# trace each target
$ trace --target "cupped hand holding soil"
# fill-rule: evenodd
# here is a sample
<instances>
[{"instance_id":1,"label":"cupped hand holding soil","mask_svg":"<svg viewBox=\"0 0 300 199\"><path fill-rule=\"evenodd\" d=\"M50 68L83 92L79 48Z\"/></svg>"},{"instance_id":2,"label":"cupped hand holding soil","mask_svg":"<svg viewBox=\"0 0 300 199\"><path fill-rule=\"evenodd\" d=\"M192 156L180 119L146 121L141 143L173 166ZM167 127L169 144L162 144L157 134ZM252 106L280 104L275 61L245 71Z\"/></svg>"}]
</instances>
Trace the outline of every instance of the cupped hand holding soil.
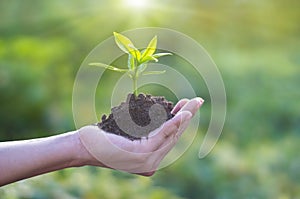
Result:
<instances>
[{"instance_id":1,"label":"cupped hand holding soil","mask_svg":"<svg viewBox=\"0 0 300 199\"><path fill-rule=\"evenodd\" d=\"M97 124L97 126L106 132L122 136L127 138L131 140L137 140L143 137L147 137L149 133L160 127L163 123L172 118L175 114L172 114L173 104L172 102L168 101L162 96L155 96L142 94L142 93L137 96L131 93L127 95L127 100L123 102L118 106L112 108L110 116L103 115L101 119L102 121Z\"/></svg>"},{"instance_id":2,"label":"cupped hand holding soil","mask_svg":"<svg viewBox=\"0 0 300 199\"><path fill-rule=\"evenodd\" d=\"M187 127L191 119L203 103L205 101L200 98L195 98L191 100L185 99L180 100L175 106L171 112L175 116L164 123L158 128L154 130L146 137L136 140L131 140L121 136L106 132L96 126L87 126L79 129L80 139L84 148L89 155L87 164L96 166L100 166L142 175L147 176L154 174L161 161L174 146L181 135Z\"/></svg>"}]
</instances>

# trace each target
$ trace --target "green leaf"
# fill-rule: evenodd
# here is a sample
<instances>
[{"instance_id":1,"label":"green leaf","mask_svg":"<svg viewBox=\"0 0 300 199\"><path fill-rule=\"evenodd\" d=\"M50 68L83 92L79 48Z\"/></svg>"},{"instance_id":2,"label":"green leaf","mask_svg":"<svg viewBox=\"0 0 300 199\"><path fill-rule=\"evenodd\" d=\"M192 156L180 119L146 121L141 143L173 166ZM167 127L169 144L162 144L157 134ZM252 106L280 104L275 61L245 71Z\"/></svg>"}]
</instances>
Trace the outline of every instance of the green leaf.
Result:
<instances>
[{"instance_id":1,"label":"green leaf","mask_svg":"<svg viewBox=\"0 0 300 199\"><path fill-rule=\"evenodd\" d=\"M101 63L89 63L90 66L94 66L103 67L103 68L118 72L128 72L128 69L122 69L109 65Z\"/></svg>"},{"instance_id":2,"label":"green leaf","mask_svg":"<svg viewBox=\"0 0 300 199\"><path fill-rule=\"evenodd\" d=\"M128 69L133 70L135 67L135 58L130 54L129 53L128 60Z\"/></svg>"},{"instance_id":3,"label":"green leaf","mask_svg":"<svg viewBox=\"0 0 300 199\"><path fill-rule=\"evenodd\" d=\"M172 55L172 53L156 53L158 54L154 54L153 57L157 59L163 56Z\"/></svg>"},{"instance_id":4,"label":"green leaf","mask_svg":"<svg viewBox=\"0 0 300 199\"><path fill-rule=\"evenodd\" d=\"M139 63L141 64L149 61L153 61L158 62L158 59L153 56L145 56L147 57L143 57Z\"/></svg>"},{"instance_id":5,"label":"green leaf","mask_svg":"<svg viewBox=\"0 0 300 199\"><path fill-rule=\"evenodd\" d=\"M130 41L131 40L121 34L115 32L113 33L114 35L116 44L118 45L120 49L124 51L125 53L129 53L129 51L130 51L132 47L129 46L133 46L133 43Z\"/></svg>"},{"instance_id":6,"label":"green leaf","mask_svg":"<svg viewBox=\"0 0 300 199\"><path fill-rule=\"evenodd\" d=\"M140 51L133 46L134 45L128 45L133 49L128 52L137 60L140 60L141 59L141 55Z\"/></svg>"},{"instance_id":7,"label":"green leaf","mask_svg":"<svg viewBox=\"0 0 300 199\"><path fill-rule=\"evenodd\" d=\"M142 74L145 75L149 75L158 74L162 74L166 72L166 70L162 70L164 71L147 71Z\"/></svg>"},{"instance_id":8,"label":"green leaf","mask_svg":"<svg viewBox=\"0 0 300 199\"><path fill-rule=\"evenodd\" d=\"M158 58L163 56L172 55L171 53L159 53L155 54L151 56L142 57L141 61L138 63L144 63L149 61L153 61L158 62Z\"/></svg>"},{"instance_id":9,"label":"green leaf","mask_svg":"<svg viewBox=\"0 0 300 199\"><path fill-rule=\"evenodd\" d=\"M119 33L114 32L115 41L119 48L126 53L130 54L135 58L138 60L140 59L141 55L141 54L138 49L135 48L132 42L128 38L123 35Z\"/></svg>"},{"instance_id":10,"label":"green leaf","mask_svg":"<svg viewBox=\"0 0 300 199\"><path fill-rule=\"evenodd\" d=\"M154 36L153 38L149 43L147 47L143 53L141 57L143 59L145 57L152 56L156 49L157 43L157 36Z\"/></svg>"}]
</instances>

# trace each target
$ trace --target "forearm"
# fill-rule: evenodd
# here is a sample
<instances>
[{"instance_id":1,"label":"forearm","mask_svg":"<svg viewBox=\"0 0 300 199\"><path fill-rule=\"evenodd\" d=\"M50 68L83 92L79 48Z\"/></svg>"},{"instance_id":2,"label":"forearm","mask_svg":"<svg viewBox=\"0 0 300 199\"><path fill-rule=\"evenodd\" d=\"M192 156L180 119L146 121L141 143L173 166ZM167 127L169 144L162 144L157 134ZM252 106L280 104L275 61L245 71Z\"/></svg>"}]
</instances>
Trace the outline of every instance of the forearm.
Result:
<instances>
[{"instance_id":1,"label":"forearm","mask_svg":"<svg viewBox=\"0 0 300 199\"><path fill-rule=\"evenodd\" d=\"M49 172L65 168L85 165L86 158L88 154L82 148L80 140L76 131L72 132L50 137L30 140L22 141L4 142L0 143L0 186L23 179Z\"/></svg>"}]
</instances>

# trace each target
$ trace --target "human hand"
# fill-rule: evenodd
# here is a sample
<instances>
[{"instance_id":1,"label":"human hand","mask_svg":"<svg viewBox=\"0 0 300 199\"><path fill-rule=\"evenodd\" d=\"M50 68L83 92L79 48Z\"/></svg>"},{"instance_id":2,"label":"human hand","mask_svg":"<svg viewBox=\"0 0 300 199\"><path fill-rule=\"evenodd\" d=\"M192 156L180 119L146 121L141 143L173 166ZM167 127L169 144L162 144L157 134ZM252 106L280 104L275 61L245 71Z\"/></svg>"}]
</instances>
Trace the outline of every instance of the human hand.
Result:
<instances>
[{"instance_id":1,"label":"human hand","mask_svg":"<svg viewBox=\"0 0 300 199\"><path fill-rule=\"evenodd\" d=\"M162 126L150 133L148 138L141 138L141 140L136 140L132 141L126 138L113 134L107 133L95 126L86 126L80 129L79 130L80 139L83 146L82 149L86 151L88 161L87 162L88 165L100 166L142 175L145 176L149 176L153 175L162 160L175 145L177 141L188 125L193 116L203 103L205 101L200 98L195 98L191 100L185 99L180 100L171 112L176 115L171 119L165 122Z\"/></svg>"}]
</instances>

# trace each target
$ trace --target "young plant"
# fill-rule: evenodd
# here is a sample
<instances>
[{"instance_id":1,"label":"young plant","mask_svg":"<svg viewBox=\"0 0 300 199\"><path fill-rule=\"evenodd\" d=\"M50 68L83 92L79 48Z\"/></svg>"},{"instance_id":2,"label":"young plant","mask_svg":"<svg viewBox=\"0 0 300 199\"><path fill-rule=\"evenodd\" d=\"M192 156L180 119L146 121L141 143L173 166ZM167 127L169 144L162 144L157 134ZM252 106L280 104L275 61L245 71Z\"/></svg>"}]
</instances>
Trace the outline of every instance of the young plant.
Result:
<instances>
[{"instance_id":1,"label":"young plant","mask_svg":"<svg viewBox=\"0 0 300 199\"><path fill-rule=\"evenodd\" d=\"M124 69L109 65L101 63L91 63L88 65L103 67L110 70L118 72L127 73L128 76L132 79L133 83L133 92L136 97L138 94L137 79L142 75L163 74L166 71L145 71L147 67L148 62L153 61L158 62L158 58L163 56L170 55L172 54L170 53L160 53L154 54L156 50L157 42L157 36L154 36L152 40L149 43L146 49L145 49L141 52L137 49L129 39L123 35L119 33L114 32L113 35L114 34L115 41L119 48L123 51L128 54L128 69Z\"/></svg>"}]
</instances>

